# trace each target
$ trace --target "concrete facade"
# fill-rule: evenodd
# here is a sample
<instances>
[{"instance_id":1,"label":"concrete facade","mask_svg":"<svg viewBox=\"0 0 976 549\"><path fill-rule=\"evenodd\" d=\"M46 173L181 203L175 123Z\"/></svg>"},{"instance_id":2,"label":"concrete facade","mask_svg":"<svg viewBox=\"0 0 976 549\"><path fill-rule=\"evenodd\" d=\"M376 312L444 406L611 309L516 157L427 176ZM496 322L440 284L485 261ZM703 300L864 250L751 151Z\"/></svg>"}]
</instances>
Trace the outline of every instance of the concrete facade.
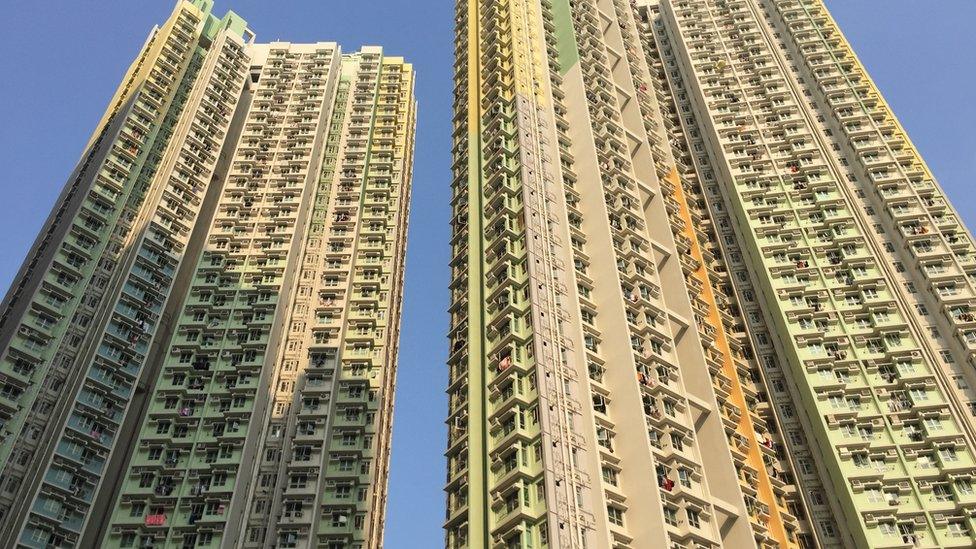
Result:
<instances>
[{"instance_id":1,"label":"concrete facade","mask_svg":"<svg viewBox=\"0 0 976 549\"><path fill-rule=\"evenodd\" d=\"M180 1L165 24L154 29L125 79L3 305L0 315L0 428L0 545L31 547L382 547L415 121L412 65L373 46L345 55L337 44L254 44L254 35L236 14L214 17L209 0Z\"/></svg>"},{"instance_id":2,"label":"concrete facade","mask_svg":"<svg viewBox=\"0 0 976 549\"><path fill-rule=\"evenodd\" d=\"M819 0L498 0L457 3L454 201L446 546L450 547L962 547L974 544L973 519L973 279L973 241Z\"/></svg>"}]
</instances>

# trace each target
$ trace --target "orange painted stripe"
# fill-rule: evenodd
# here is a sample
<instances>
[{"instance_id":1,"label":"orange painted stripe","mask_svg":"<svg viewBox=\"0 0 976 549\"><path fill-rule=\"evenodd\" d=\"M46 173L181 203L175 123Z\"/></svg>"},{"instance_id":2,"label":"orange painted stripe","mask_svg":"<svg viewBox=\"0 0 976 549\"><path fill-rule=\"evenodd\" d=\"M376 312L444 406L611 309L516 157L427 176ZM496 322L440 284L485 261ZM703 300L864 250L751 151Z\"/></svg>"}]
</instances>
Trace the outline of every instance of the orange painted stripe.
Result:
<instances>
[{"instance_id":1,"label":"orange painted stripe","mask_svg":"<svg viewBox=\"0 0 976 549\"><path fill-rule=\"evenodd\" d=\"M758 473L756 489L759 500L770 508L770 518L767 526L770 536L779 542L781 547L788 547L796 545L788 541L784 523L762 455L755 429L745 398L734 361L703 258L700 244L694 229L686 198L675 167L665 179L674 186L674 198L679 207L679 216L685 223L683 234L691 240L691 256L698 261L700 266L692 275L704 286L699 297L708 304L709 312L707 319L716 330L716 345L723 358L723 372L731 381L730 399L741 409L737 432L747 438L749 442L748 462Z\"/></svg>"}]
</instances>

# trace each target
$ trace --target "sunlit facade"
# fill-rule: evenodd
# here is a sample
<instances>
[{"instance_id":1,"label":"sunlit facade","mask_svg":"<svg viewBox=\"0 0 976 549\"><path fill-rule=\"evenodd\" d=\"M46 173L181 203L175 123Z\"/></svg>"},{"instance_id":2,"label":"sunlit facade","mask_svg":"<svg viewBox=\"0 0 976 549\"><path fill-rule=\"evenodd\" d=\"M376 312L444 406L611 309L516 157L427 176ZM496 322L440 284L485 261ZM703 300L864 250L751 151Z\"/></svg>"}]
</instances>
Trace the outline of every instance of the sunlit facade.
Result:
<instances>
[{"instance_id":1,"label":"sunlit facade","mask_svg":"<svg viewBox=\"0 0 976 549\"><path fill-rule=\"evenodd\" d=\"M973 241L819 0L500 0L457 3L453 246L446 541L447 547L968 547L973 545L974 385Z\"/></svg>"},{"instance_id":2,"label":"sunlit facade","mask_svg":"<svg viewBox=\"0 0 976 549\"><path fill-rule=\"evenodd\" d=\"M179 1L166 23L154 29L125 79L5 300L0 318L0 545L7 547L193 547L197 546L377 548L382 545L415 125L413 66L375 46L344 54L337 44L254 43L253 34L236 14L215 17L209 0Z\"/></svg>"}]
</instances>

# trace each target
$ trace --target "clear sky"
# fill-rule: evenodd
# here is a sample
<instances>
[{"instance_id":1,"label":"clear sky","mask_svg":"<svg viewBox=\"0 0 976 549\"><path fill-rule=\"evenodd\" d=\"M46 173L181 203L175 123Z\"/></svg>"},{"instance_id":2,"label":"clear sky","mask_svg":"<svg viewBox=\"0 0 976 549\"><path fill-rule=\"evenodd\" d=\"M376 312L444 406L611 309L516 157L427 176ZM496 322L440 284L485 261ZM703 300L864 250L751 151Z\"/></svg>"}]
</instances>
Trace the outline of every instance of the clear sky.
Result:
<instances>
[{"instance_id":1,"label":"clear sky","mask_svg":"<svg viewBox=\"0 0 976 549\"><path fill-rule=\"evenodd\" d=\"M445 428L446 340L448 299L450 142L453 47L453 3L449 0L217 0L216 12L232 9L248 20L260 41L285 40L295 42L337 41L348 51L365 44L382 44L388 53L407 57L417 67L419 116L408 261L386 542L387 549L442 547ZM161 23L173 7L169 0L117 0L34 2L5 0L0 18L0 190L0 288L7 288L120 79L154 23ZM973 176L976 171L976 35L970 26L976 18L976 0L826 0L843 29L966 222L976 222Z\"/></svg>"}]
</instances>

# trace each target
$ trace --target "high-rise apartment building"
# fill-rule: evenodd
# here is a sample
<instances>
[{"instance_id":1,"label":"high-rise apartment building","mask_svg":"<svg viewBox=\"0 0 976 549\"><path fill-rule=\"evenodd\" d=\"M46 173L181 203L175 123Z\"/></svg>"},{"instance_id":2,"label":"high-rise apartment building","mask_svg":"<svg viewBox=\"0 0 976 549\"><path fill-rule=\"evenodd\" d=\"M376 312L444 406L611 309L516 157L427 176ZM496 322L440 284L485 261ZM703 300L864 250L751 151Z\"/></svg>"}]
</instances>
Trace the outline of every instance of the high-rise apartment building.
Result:
<instances>
[{"instance_id":1,"label":"high-rise apartment building","mask_svg":"<svg viewBox=\"0 0 976 549\"><path fill-rule=\"evenodd\" d=\"M154 29L126 76L3 303L0 322L0 540L3 547L291 547L376 548L382 545L415 123L413 66L373 46L345 55L337 44L254 43L252 31L235 13L214 17L211 0L179 0L167 23Z\"/></svg>"},{"instance_id":2,"label":"high-rise apartment building","mask_svg":"<svg viewBox=\"0 0 976 549\"><path fill-rule=\"evenodd\" d=\"M456 2L456 37L449 413L446 543L449 548L972 547L976 542L975 392L976 260L973 240L820 0L493 0Z\"/></svg>"}]
</instances>

